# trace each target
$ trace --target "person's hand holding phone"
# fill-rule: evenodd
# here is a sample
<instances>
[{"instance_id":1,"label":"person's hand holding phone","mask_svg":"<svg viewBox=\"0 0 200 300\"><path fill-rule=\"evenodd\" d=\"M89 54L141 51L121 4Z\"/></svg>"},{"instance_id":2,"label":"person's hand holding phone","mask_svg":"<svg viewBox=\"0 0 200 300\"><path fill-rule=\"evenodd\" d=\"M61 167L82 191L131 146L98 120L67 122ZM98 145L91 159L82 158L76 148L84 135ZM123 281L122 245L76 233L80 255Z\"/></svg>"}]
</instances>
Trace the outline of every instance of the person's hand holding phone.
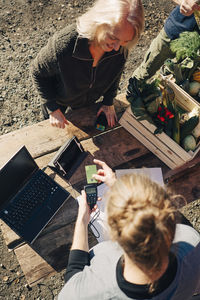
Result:
<instances>
[{"instance_id":1,"label":"person's hand holding phone","mask_svg":"<svg viewBox=\"0 0 200 300\"><path fill-rule=\"evenodd\" d=\"M79 199L79 204L78 215L77 220L82 221L86 227L89 223L90 219L90 209L87 203L87 201L86 194L84 190L82 190L81 193L81 195Z\"/></svg>"}]
</instances>

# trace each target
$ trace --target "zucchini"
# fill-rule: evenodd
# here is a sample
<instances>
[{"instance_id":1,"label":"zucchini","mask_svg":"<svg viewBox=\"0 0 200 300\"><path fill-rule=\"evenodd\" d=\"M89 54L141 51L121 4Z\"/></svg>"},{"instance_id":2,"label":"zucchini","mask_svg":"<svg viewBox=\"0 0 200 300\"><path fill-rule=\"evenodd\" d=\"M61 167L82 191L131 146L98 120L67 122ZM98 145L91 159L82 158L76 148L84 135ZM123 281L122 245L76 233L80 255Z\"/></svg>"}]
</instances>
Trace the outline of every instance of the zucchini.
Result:
<instances>
[{"instance_id":1,"label":"zucchini","mask_svg":"<svg viewBox=\"0 0 200 300\"><path fill-rule=\"evenodd\" d=\"M173 134L173 139L176 143L180 144L180 116L178 111L176 111L175 114L174 119Z\"/></svg>"}]
</instances>

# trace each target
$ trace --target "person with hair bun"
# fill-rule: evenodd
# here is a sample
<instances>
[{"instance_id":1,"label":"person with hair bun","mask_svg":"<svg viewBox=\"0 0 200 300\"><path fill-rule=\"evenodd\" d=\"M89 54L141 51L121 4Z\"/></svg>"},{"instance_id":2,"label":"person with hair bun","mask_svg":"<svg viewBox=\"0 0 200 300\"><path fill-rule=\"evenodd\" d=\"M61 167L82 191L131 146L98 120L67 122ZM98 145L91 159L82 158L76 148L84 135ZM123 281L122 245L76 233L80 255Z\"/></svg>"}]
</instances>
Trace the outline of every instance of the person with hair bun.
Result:
<instances>
[{"instance_id":1,"label":"person with hair bun","mask_svg":"<svg viewBox=\"0 0 200 300\"><path fill-rule=\"evenodd\" d=\"M195 299L200 291L200 234L192 227L177 221L178 210L174 207L175 197L163 187L141 174L129 174L117 179L111 169L103 161L95 160L93 161L101 167L93 177L97 180L106 183L109 187L106 197L107 201L106 206L108 229L111 240L102 242L95 246L89 251L87 230L90 217L90 211L86 201L86 196L84 190L80 201L77 220L65 278L67 282L58 296L58 300L71 299L104 300L113 299L117 300L134 299L175 300L184 300Z\"/></svg>"},{"instance_id":2,"label":"person with hair bun","mask_svg":"<svg viewBox=\"0 0 200 300\"><path fill-rule=\"evenodd\" d=\"M119 82L129 51L137 42L144 28L144 15L143 6L141 0L97 0L92 7L87 10L85 14L77 18L76 24L72 24L67 26L50 38L48 43L39 53L32 63L31 70L33 81L41 97L42 103L42 111L45 119L49 118L52 125L63 129L68 122L64 114L68 107L74 109L91 105L102 98L101 105L97 113L97 117L103 112L106 116L109 126L114 127L116 120L116 115L113 103L113 100L117 93Z\"/></svg>"}]
</instances>

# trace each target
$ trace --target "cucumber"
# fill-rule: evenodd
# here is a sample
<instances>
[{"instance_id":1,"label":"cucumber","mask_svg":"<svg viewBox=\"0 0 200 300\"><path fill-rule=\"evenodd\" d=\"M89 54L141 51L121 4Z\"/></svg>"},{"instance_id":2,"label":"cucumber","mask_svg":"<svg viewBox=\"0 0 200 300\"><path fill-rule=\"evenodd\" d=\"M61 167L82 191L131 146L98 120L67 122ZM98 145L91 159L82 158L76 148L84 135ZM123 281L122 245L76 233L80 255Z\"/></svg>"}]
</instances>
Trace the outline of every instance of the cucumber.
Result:
<instances>
[{"instance_id":1,"label":"cucumber","mask_svg":"<svg viewBox=\"0 0 200 300\"><path fill-rule=\"evenodd\" d=\"M176 111L175 114L174 119L173 134L173 139L176 143L180 144L180 116L178 111Z\"/></svg>"}]
</instances>

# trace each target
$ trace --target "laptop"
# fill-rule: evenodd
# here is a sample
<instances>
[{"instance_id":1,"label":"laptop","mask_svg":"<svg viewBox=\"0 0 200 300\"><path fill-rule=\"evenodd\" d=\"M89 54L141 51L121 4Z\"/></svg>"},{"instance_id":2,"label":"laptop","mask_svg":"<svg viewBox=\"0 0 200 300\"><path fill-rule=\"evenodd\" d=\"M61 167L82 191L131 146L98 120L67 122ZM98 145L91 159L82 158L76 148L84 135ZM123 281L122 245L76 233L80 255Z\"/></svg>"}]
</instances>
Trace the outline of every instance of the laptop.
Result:
<instances>
[{"instance_id":1,"label":"laptop","mask_svg":"<svg viewBox=\"0 0 200 300\"><path fill-rule=\"evenodd\" d=\"M70 194L39 168L25 146L23 146L0 170L0 189L1 193L0 198L0 218L14 231L21 237L21 239L31 244L34 242L44 228L69 197Z\"/></svg>"}]
</instances>

